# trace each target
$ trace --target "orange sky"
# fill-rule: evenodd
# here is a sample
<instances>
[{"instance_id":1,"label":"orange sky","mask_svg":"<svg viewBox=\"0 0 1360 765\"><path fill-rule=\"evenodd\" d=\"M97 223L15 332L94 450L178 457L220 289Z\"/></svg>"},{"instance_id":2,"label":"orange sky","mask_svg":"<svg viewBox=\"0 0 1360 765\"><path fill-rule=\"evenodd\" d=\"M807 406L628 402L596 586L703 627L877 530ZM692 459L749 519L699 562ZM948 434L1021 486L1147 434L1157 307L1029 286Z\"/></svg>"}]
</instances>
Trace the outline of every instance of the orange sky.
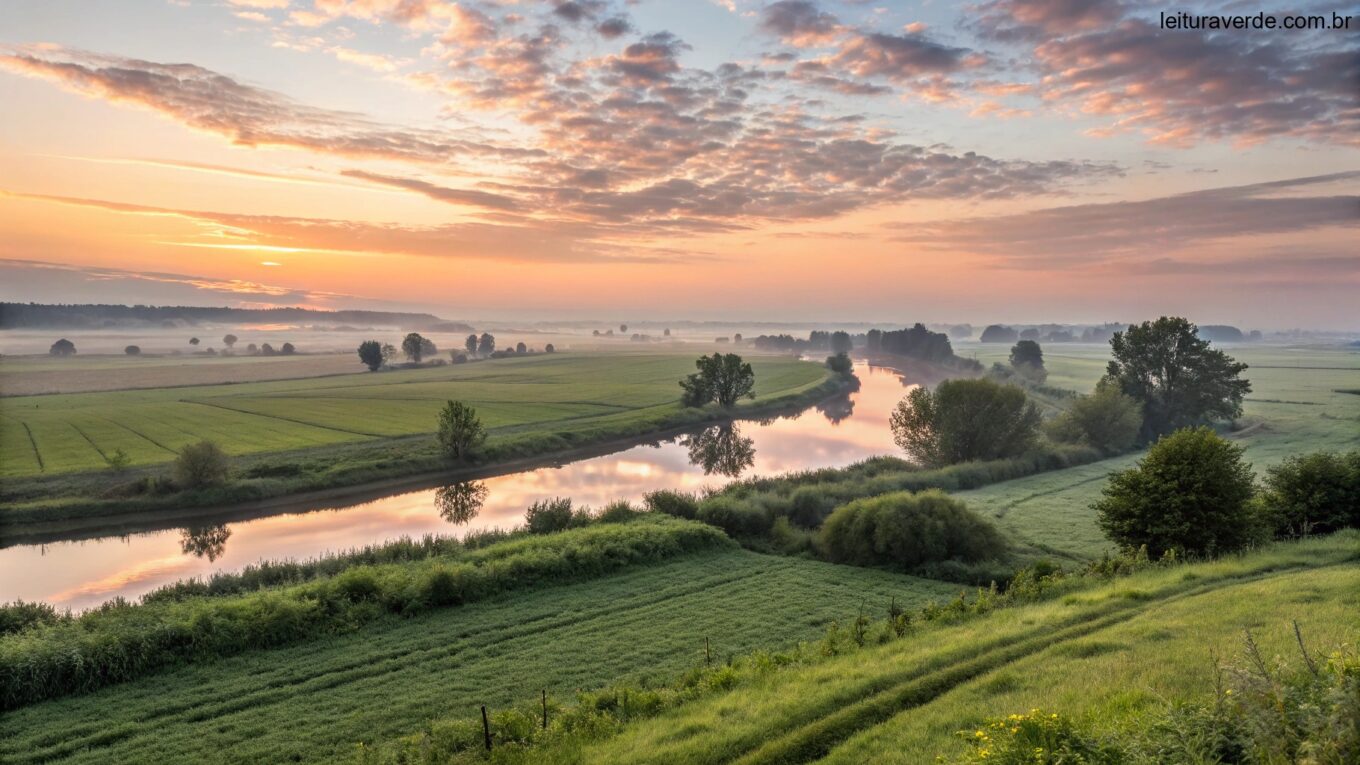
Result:
<instances>
[{"instance_id":1,"label":"orange sky","mask_svg":"<svg viewBox=\"0 0 1360 765\"><path fill-rule=\"evenodd\" d=\"M1189 32L1122 38L1147 19L1101 2L1074 18L1039 0L995 0L970 19L927 4L735 3L735 13L713 4L559 3L551 6L373 0L255 0L127 3L115 8L22 0L0 9L0 215L1 300L416 306L451 318L589 316L886 321L944 320L1077 321L1133 320L1161 312L1260 327L1356 328L1360 262L1354 246L1360 211L1354 48L1340 36L1210 39Z\"/></svg>"}]
</instances>

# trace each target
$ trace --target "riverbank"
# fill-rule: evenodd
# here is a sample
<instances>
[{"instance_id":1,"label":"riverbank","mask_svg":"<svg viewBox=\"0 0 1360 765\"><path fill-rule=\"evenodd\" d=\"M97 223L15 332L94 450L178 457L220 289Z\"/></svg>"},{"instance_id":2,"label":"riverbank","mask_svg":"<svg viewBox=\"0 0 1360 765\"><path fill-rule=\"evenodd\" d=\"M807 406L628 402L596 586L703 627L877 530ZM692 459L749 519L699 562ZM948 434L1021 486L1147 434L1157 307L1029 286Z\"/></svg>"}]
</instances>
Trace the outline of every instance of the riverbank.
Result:
<instances>
[{"instance_id":1,"label":"riverbank","mask_svg":"<svg viewBox=\"0 0 1360 765\"><path fill-rule=\"evenodd\" d=\"M0 547L163 529L194 523L221 523L319 509L344 501L359 502L400 491L415 490L561 464L676 437L695 428L739 420L766 419L786 415L847 394L859 381L825 372L818 381L725 410L713 406L700 409L660 408L532 426L495 427L480 460L452 467L438 452L428 434L244 457L233 460L234 481L212 489L158 494L147 492L116 496L130 487L155 483L159 471L152 469L129 471L112 486L109 471L6 481L0 499Z\"/></svg>"}]
</instances>

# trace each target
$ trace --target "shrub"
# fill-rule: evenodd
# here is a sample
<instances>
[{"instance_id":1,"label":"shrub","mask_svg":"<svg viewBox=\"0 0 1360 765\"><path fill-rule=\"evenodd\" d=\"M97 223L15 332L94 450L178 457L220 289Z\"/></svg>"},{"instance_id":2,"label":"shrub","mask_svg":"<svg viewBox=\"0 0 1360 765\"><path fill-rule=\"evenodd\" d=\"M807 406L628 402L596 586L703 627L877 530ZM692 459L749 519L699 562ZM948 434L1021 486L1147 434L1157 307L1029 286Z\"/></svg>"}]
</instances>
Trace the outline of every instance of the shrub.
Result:
<instances>
[{"instance_id":1,"label":"shrub","mask_svg":"<svg viewBox=\"0 0 1360 765\"><path fill-rule=\"evenodd\" d=\"M21 600L0 605L0 636L17 633L35 625L55 623L69 617L59 614L52 605L42 602L26 602Z\"/></svg>"},{"instance_id":2,"label":"shrub","mask_svg":"<svg viewBox=\"0 0 1360 765\"><path fill-rule=\"evenodd\" d=\"M526 526L531 533L538 534L544 534L568 529L572 522L572 501L568 498L557 497L550 500L542 500L534 502L526 510L525 516Z\"/></svg>"},{"instance_id":3,"label":"shrub","mask_svg":"<svg viewBox=\"0 0 1360 765\"><path fill-rule=\"evenodd\" d=\"M140 347L136 345L127 345L124 350L125 354L131 356L140 355L141 351Z\"/></svg>"},{"instance_id":4,"label":"shrub","mask_svg":"<svg viewBox=\"0 0 1360 765\"><path fill-rule=\"evenodd\" d=\"M696 519L699 503L694 494L668 490L659 490L644 494L644 502L650 510L685 519Z\"/></svg>"},{"instance_id":5,"label":"shrub","mask_svg":"<svg viewBox=\"0 0 1360 765\"><path fill-rule=\"evenodd\" d=\"M1344 454L1323 452L1291 457L1267 471L1265 500L1274 516L1274 530L1281 535L1301 535L1330 532L1347 526L1360 528L1360 450Z\"/></svg>"},{"instance_id":6,"label":"shrub","mask_svg":"<svg viewBox=\"0 0 1360 765\"><path fill-rule=\"evenodd\" d=\"M1000 558L1007 551L1004 539L992 525L958 501L937 490L917 493L899 492L857 500L837 508L823 524L820 539L822 551L834 562L868 566L882 566L909 571L926 564L954 560L970 563Z\"/></svg>"},{"instance_id":7,"label":"shrub","mask_svg":"<svg viewBox=\"0 0 1360 765\"><path fill-rule=\"evenodd\" d=\"M936 467L975 460L988 460L1017 456L1034 445L1040 420L1039 411L1020 388L985 379L955 379L942 382L934 391L921 387L912 390L897 406L890 419L896 443L921 463Z\"/></svg>"},{"instance_id":8,"label":"shrub","mask_svg":"<svg viewBox=\"0 0 1360 765\"><path fill-rule=\"evenodd\" d=\"M988 722L985 726L971 731L960 731L958 735L969 745L967 753L952 762L960 765L1117 765L1126 761L1123 751L1116 745L1102 742L1079 728L1067 717L1034 709L1026 714L1015 714Z\"/></svg>"},{"instance_id":9,"label":"shrub","mask_svg":"<svg viewBox=\"0 0 1360 765\"><path fill-rule=\"evenodd\" d=\"M1138 401L1123 393L1115 385L1099 384L1091 395L1078 398L1069 409L1050 422L1047 428L1049 436L1057 441L1086 444L1108 455L1123 453L1135 444L1143 421L1142 406Z\"/></svg>"},{"instance_id":10,"label":"shrub","mask_svg":"<svg viewBox=\"0 0 1360 765\"><path fill-rule=\"evenodd\" d=\"M836 502L816 487L806 486L796 489L792 494L787 512L787 517L790 522L804 528L813 529L820 527L833 510Z\"/></svg>"},{"instance_id":11,"label":"shrub","mask_svg":"<svg viewBox=\"0 0 1360 765\"><path fill-rule=\"evenodd\" d=\"M176 483L185 488L202 488L223 483L227 477L229 464L226 454L212 441L205 440L183 447L173 465L173 473Z\"/></svg>"},{"instance_id":12,"label":"shrub","mask_svg":"<svg viewBox=\"0 0 1360 765\"><path fill-rule=\"evenodd\" d=\"M1112 540L1125 547L1136 548L1146 545L1151 556L1158 557L1170 550L1201 554L1219 554L1240 549L1260 539L1261 525L1249 502L1253 494L1253 472L1242 459L1242 448L1228 442L1206 427L1179 430L1158 440L1135 467L1112 474L1100 500L1092 506L1099 516L1099 523Z\"/></svg>"},{"instance_id":13,"label":"shrub","mask_svg":"<svg viewBox=\"0 0 1360 765\"><path fill-rule=\"evenodd\" d=\"M609 504L601 511L597 517L598 521L604 523L622 523L630 521L638 516L640 512L635 509L626 501L620 500Z\"/></svg>"},{"instance_id":14,"label":"shrub","mask_svg":"<svg viewBox=\"0 0 1360 765\"><path fill-rule=\"evenodd\" d=\"M131 457L121 448L117 448L112 452L105 456L105 460L110 470L116 473L120 473L127 469L131 462Z\"/></svg>"},{"instance_id":15,"label":"shrub","mask_svg":"<svg viewBox=\"0 0 1360 765\"><path fill-rule=\"evenodd\" d=\"M763 511L733 498L724 496L714 496L701 502L696 516L699 521L720 528L731 536L742 537L760 536L770 529L770 520Z\"/></svg>"}]
</instances>

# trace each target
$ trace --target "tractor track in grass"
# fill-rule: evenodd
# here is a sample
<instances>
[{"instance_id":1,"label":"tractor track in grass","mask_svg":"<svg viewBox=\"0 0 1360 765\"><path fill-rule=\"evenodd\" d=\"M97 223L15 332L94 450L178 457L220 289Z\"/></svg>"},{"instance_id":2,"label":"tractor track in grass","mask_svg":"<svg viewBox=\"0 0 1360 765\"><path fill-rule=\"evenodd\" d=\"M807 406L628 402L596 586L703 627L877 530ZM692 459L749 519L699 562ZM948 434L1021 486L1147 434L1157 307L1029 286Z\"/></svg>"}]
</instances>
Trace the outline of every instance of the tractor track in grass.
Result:
<instances>
[{"instance_id":1,"label":"tractor track in grass","mask_svg":"<svg viewBox=\"0 0 1360 765\"><path fill-rule=\"evenodd\" d=\"M1110 611L1086 617L1075 617L1031 631L1018 639L991 641L980 651L970 651L968 656L882 688L861 689L869 694L844 705L837 705L829 713L817 716L789 732L765 742L730 761L738 765L762 765L808 763L824 758L838 745L856 734L884 723L903 711L924 705L963 684L998 668L1065 643L1129 621L1153 608L1218 590L1292 573L1307 567L1296 565L1261 572L1206 581L1188 589L1172 592L1163 597L1133 598L1116 604ZM1321 570L1347 564L1333 564L1313 569Z\"/></svg>"},{"instance_id":2,"label":"tractor track in grass","mask_svg":"<svg viewBox=\"0 0 1360 765\"><path fill-rule=\"evenodd\" d=\"M37 445L30 427L26 421L19 421L25 431L37 463L40 472L45 472L45 466L39 449Z\"/></svg>"},{"instance_id":3,"label":"tractor track in grass","mask_svg":"<svg viewBox=\"0 0 1360 765\"><path fill-rule=\"evenodd\" d=\"M327 430L372 438L388 438L388 436L367 432L335 427L277 415L264 414L244 409L240 409L197 399L179 399L180 402L200 405L267 419L276 420Z\"/></svg>"},{"instance_id":4,"label":"tractor track in grass","mask_svg":"<svg viewBox=\"0 0 1360 765\"><path fill-rule=\"evenodd\" d=\"M133 720L111 729L94 721L85 728L67 728L49 738L27 742L30 747L18 762L54 762L74 755L118 744L141 735L155 735L157 727L179 723L199 723L222 718L237 712L282 701L300 694L313 694L389 675L423 664L442 662L441 666L461 666L481 660L485 652L505 642L600 621L642 610L634 619L655 618L657 607L674 609L679 605L666 602L737 584L751 576L762 576L779 571L782 567L772 561L756 570L727 573L718 568L706 576L638 595L605 608L561 616L550 610L527 620L514 616L480 629L477 633L463 632L449 636L430 635L424 639L425 645L402 644L377 654L364 655L348 662L319 668L320 672L309 672L307 667L285 666L256 689L242 694L238 687L225 690L226 698L214 690L212 695L153 708Z\"/></svg>"},{"instance_id":5,"label":"tractor track in grass","mask_svg":"<svg viewBox=\"0 0 1360 765\"><path fill-rule=\"evenodd\" d=\"M178 455L177 451L173 449L119 421L103 417L103 420L124 429L136 436L171 454Z\"/></svg>"}]
</instances>

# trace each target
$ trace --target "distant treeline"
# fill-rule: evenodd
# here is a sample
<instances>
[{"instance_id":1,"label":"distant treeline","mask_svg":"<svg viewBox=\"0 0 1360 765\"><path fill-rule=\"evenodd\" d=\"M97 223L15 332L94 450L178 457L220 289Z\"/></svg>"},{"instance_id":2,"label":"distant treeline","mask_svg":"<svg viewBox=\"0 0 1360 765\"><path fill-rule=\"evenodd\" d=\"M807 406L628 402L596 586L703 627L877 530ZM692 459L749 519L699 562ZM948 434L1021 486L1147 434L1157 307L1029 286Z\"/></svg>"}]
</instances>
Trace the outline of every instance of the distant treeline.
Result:
<instances>
[{"instance_id":1,"label":"distant treeline","mask_svg":"<svg viewBox=\"0 0 1360 765\"><path fill-rule=\"evenodd\" d=\"M164 306L85 304L59 305L11 303L0 303L0 329L34 328L92 328L134 326L156 326L171 328L202 323L347 324L366 324L438 331L461 332L472 330L469 325L445 321L431 314L353 310L325 311L297 308L248 309L224 307Z\"/></svg>"}]
</instances>

